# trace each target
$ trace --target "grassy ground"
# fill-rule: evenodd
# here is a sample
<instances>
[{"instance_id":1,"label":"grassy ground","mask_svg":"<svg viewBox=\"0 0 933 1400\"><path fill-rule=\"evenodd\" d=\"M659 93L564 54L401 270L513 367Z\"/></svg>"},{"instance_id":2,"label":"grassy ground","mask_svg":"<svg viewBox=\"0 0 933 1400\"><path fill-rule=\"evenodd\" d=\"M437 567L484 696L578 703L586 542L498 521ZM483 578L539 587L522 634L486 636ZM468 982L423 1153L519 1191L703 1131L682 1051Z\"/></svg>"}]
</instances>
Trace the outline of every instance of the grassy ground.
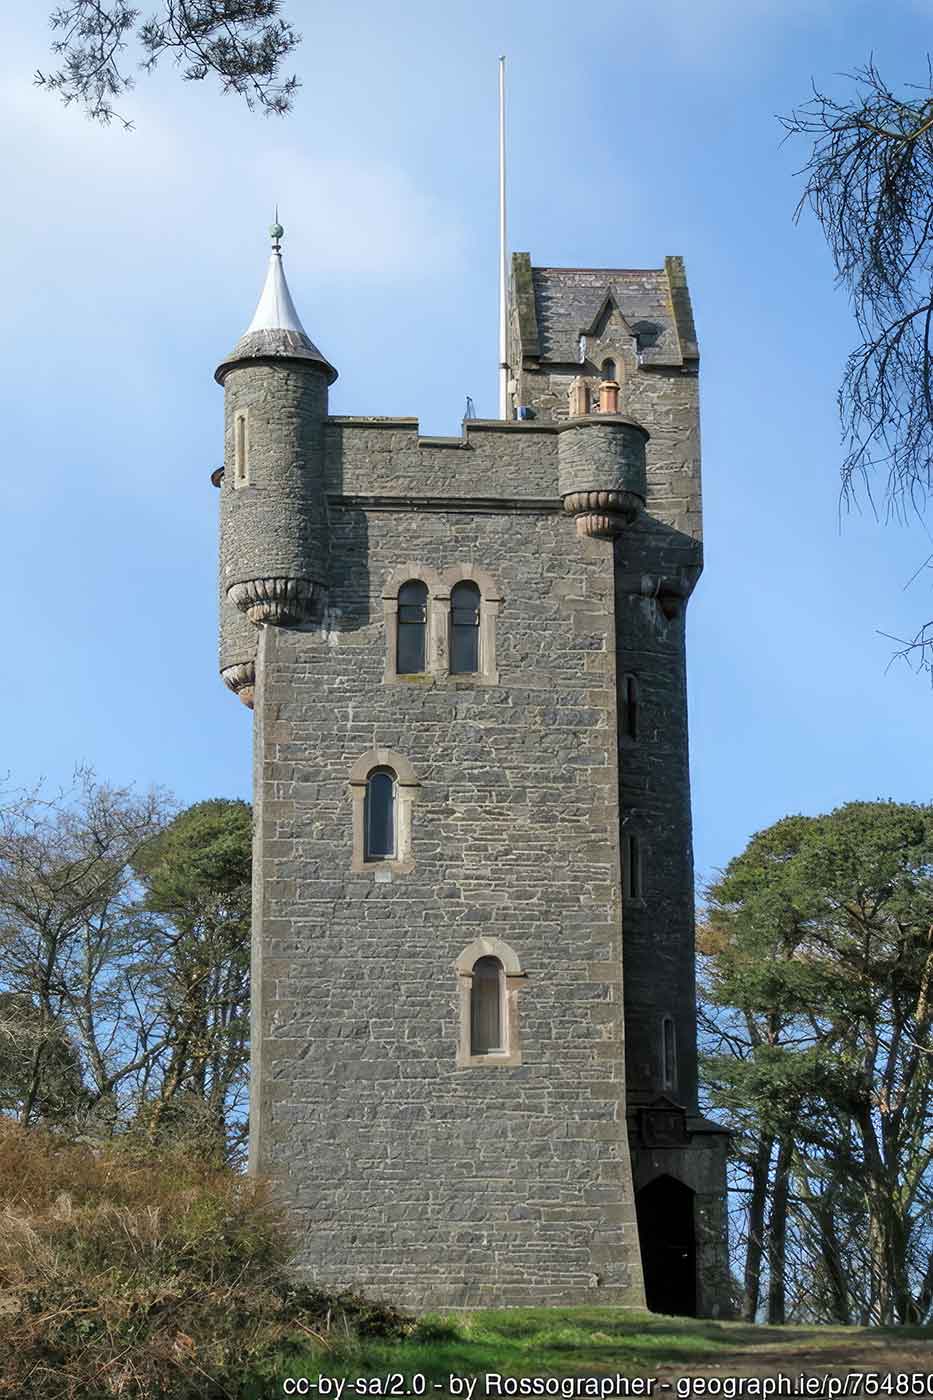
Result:
<instances>
[{"instance_id":1,"label":"grassy ground","mask_svg":"<svg viewBox=\"0 0 933 1400\"><path fill-rule=\"evenodd\" d=\"M358 1377L405 1377L404 1383L367 1392L376 1395L412 1393L411 1377L424 1376L428 1399L452 1393L450 1377L479 1377L475 1390L460 1389L465 1400L505 1392L483 1384L488 1373L511 1377L654 1377L656 1396L671 1394L679 1377L706 1377L708 1393L724 1393L710 1382L712 1378L817 1375L842 1376L849 1372L933 1375L933 1328L869 1329L847 1328L765 1327L670 1318L608 1308L487 1310L422 1320L413 1336L399 1343L334 1341L311 1350L278 1374L276 1389L250 1391L250 1398L281 1393L284 1376L352 1380ZM336 1386L329 1391L333 1400L339 1400ZM310 1393L327 1397L323 1387Z\"/></svg>"}]
</instances>

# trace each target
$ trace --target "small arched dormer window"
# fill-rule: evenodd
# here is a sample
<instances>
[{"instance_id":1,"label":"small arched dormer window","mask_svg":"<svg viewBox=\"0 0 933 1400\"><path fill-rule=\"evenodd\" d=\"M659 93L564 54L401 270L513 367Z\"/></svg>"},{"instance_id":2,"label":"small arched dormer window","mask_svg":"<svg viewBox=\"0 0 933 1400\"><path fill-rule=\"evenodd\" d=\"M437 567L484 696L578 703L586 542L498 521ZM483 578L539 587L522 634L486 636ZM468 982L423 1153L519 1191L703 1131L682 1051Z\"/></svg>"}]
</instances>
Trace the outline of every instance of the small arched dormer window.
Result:
<instances>
[{"instance_id":1,"label":"small arched dormer window","mask_svg":"<svg viewBox=\"0 0 933 1400\"><path fill-rule=\"evenodd\" d=\"M390 860L395 857L397 845L396 832L396 775L390 768L377 768L370 773L366 783L364 807L364 857L365 861Z\"/></svg>"},{"instance_id":2,"label":"small arched dormer window","mask_svg":"<svg viewBox=\"0 0 933 1400\"><path fill-rule=\"evenodd\" d=\"M504 973L502 965L498 958L491 956L479 957L473 967L470 1000L470 1051L472 1057L503 1052L503 1025Z\"/></svg>"},{"instance_id":3,"label":"small arched dormer window","mask_svg":"<svg viewBox=\"0 0 933 1400\"><path fill-rule=\"evenodd\" d=\"M480 671L480 621L481 595L479 587L471 581L462 581L454 586L451 591L450 632L450 674L470 674Z\"/></svg>"},{"instance_id":4,"label":"small arched dormer window","mask_svg":"<svg viewBox=\"0 0 933 1400\"><path fill-rule=\"evenodd\" d=\"M410 580L402 585L398 594L398 614L396 670L399 675L423 674L426 670L426 648L428 591L426 583L416 580Z\"/></svg>"},{"instance_id":5,"label":"small arched dormer window","mask_svg":"<svg viewBox=\"0 0 933 1400\"><path fill-rule=\"evenodd\" d=\"M605 381L615 381L617 377L616 372L616 364L615 360L611 358L607 358L602 362L600 374L601 379Z\"/></svg>"}]
</instances>

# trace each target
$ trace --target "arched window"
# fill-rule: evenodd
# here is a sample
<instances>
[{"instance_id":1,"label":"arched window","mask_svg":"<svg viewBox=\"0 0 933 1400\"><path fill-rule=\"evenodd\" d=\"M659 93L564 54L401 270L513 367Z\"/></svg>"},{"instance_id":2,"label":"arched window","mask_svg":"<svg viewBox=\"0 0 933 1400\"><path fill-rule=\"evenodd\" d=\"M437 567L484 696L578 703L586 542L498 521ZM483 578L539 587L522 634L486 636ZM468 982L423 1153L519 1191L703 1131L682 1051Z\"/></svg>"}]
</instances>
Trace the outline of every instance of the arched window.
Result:
<instances>
[{"instance_id":1,"label":"arched window","mask_svg":"<svg viewBox=\"0 0 933 1400\"><path fill-rule=\"evenodd\" d=\"M632 739L637 738L638 726L638 691L636 678L632 675L623 676L621 728L623 736Z\"/></svg>"},{"instance_id":2,"label":"arched window","mask_svg":"<svg viewBox=\"0 0 933 1400\"><path fill-rule=\"evenodd\" d=\"M601 368L601 380L616 380L616 363L614 359L608 358L603 361Z\"/></svg>"},{"instance_id":3,"label":"arched window","mask_svg":"<svg viewBox=\"0 0 933 1400\"><path fill-rule=\"evenodd\" d=\"M396 851L396 776L389 768L377 768L370 773L366 785L364 812L364 858L369 861L394 858Z\"/></svg>"},{"instance_id":4,"label":"arched window","mask_svg":"<svg viewBox=\"0 0 933 1400\"><path fill-rule=\"evenodd\" d=\"M473 967L470 1003L470 1054L474 1056L499 1052L503 1051L503 998L502 991L503 969L498 957L485 956L478 959Z\"/></svg>"},{"instance_id":5,"label":"arched window","mask_svg":"<svg viewBox=\"0 0 933 1400\"><path fill-rule=\"evenodd\" d=\"M480 668L479 641L481 596L479 587L471 581L463 581L455 585L451 591L450 660L450 674L468 674L478 672Z\"/></svg>"},{"instance_id":6,"label":"arched window","mask_svg":"<svg viewBox=\"0 0 933 1400\"><path fill-rule=\"evenodd\" d=\"M398 595L398 621L396 670L399 675L419 674L426 671L426 642L428 590L426 584L420 581L412 580L401 585Z\"/></svg>"},{"instance_id":7,"label":"arched window","mask_svg":"<svg viewBox=\"0 0 933 1400\"><path fill-rule=\"evenodd\" d=\"M676 1043L674 1022L671 1016L667 1015L662 1018L662 1082L664 1090L674 1090L676 1086Z\"/></svg>"},{"instance_id":8,"label":"arched window","mask_svg":"<svg viewBox=\"0 0 933 1400\"><path fill-rule=\"evenodd\" d=\"M519 1019L519 989L525 977L515 951L501 939L482 935L461 952L455 964L458 977L459 1029L457 1052L457 1068L506 1068L518 1066L522 1061Z\"/></svg>"}]
</instances>

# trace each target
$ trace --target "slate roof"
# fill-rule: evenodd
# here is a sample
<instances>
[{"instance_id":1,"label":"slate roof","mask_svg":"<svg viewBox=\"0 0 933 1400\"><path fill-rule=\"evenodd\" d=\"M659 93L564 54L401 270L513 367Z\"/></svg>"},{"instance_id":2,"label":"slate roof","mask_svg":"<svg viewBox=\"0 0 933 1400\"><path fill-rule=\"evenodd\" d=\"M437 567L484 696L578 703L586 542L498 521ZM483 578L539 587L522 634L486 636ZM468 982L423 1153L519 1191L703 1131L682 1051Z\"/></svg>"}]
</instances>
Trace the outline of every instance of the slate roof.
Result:
<instances>
[{"instance_id":1,"label":"slate roof","mask_svg":"<svg viewBox=\"0 0 933 1400\"><path fill-rule=\"evenodd\" d=\"M698 358L698 347L682 259L669 256L661 269L599 269L532 267L527 253L513 255L513 294L517 303L522 352L552 363L578 363L580 335L595 335L606 311L617 307L634 334L643 327L646 344L640 348L642 365L679 365Z\"/></svg>"}]
</instances>

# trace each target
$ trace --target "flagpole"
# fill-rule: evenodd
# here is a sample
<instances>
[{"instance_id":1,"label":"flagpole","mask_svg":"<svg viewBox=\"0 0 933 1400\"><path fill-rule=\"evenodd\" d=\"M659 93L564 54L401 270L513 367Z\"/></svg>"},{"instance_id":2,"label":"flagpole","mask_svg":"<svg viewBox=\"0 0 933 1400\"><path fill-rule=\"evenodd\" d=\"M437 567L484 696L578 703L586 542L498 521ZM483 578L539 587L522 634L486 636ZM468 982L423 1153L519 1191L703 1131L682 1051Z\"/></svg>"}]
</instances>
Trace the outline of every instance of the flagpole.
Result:
<instances>
[{"instance_id":1,"label":"flagpole","mask_svg":"<svg viewBox=\"0 0 933 1400\"><path fill-rule=\"evenodd\" d=\"M507 329L507 275L505 129L505 55L499 58L499 386L499 417L504 420L509 419L508 398Z\"/></svg>"}]
</instances>

